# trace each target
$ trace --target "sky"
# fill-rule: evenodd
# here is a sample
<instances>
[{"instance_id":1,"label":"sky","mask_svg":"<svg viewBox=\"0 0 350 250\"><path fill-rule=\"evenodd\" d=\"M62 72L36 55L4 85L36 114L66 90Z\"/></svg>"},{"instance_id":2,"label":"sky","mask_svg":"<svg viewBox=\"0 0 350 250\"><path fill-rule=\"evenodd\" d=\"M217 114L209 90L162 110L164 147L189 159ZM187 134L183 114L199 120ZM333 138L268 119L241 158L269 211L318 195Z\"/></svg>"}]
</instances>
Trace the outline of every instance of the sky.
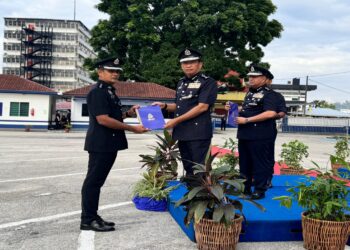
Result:
<instances>
[{"instance_id":1,"label":"sky","mask_svg":"<svg viewBox=\"0 0 350 250\"><path fill-rule=\"evenodd\" d=\"M343 102L350 99L350 90L349 86L350 68L350 0L271 0L277 7L276 13L270 17L275 19L282 23L284 30L279 38L274 39L270 44L263 48L265 55L262 61L271 63L270 71L275 75L274 83L283 84L295 77L300 78L302 84L306 84L306 76L309 76L308 85L317 85L317 90L308 93L308 101L317 100L325 100L329 102ZM3 41L4 17L19 17L73 19L74 15L74 0L0 0L0 57L2 58L3 50ZM82 21L88 28L92 28L101 19L109 18L105 14L98 11L95 6L100 0L76 0L76 20ZM2 69L2 59L0 63L0 73Z\"/></svg>"}]
</instances>

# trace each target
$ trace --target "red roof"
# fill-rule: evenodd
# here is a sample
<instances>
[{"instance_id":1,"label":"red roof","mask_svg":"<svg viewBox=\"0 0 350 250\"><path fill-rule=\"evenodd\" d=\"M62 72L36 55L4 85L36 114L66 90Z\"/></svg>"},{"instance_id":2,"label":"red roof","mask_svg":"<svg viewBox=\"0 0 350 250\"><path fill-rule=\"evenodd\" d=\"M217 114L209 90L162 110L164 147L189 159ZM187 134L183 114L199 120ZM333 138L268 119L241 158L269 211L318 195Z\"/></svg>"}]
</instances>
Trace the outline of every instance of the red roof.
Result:
<instances>
[{"instance_id":1,"label":"red roof","mask_svg":"<svg viewBox=\"0 0 350 250\"><path fill-rule=\"evenodd\" d=\"M37 83L20 77L15 75L10 75L0 74L0 91L19 92L37 92L55 94L57 93L53 90L47 87Z\"/></svg>"},{"instance_id":2,"label":"red roof","mask_svg":"<svg viewBox=\"0 0 350 250\"><path fill-rule=\"evenodd\" d=\"M146 98L149 99L174 99L176 92L171 89L155 83L143 82L119 82L114 84L118 97L125 99L130 98L135 99L133 98L142 99ZM85 97L88 93L95 85L90 85L84 87L65 92L64 91L63 95L68 96Z\"/></svg>"}]
</instances>

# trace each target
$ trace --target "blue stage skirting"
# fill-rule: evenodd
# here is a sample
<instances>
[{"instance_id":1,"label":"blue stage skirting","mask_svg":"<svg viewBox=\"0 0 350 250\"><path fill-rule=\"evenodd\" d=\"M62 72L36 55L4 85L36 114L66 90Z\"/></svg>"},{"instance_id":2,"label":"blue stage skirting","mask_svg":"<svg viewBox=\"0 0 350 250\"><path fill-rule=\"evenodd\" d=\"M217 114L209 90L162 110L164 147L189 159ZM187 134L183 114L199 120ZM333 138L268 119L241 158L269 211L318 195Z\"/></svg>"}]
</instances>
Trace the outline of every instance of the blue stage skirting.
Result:
<instances>
[{"instance_id":1,"label":"blue stage skirting","mask_svg":"<svg viewBox=\"0 0 350 250\"><path fill-rule=\"evenodd\" d=\"M288 209L280 206L280 202L272 199L273 197L290 194L286 190L289 186L293 186L298 182L303 182L307 181L307 178L303 176L274 176L273 181L273 187L266 192L266 198L256 201L266 208L266 212L263 212L249 202L243 201L243 212L246 217L246 222L243 223L242 232L240 236L240 242L280 241L301 241L302 237L301 214L303 210L295 203L293 203L292 208ZM187 228L184 224L185 211L183 207L175 207L175 202L179 200L187 191L185 185L180 185L177 189L172 191L169 195L168 204L168 208L169 212L185 233L192 241L195 241L195 236L193 224L190 224ZM174 181L169 183L169 185L174 185L180 183Z\"/></svg>"}]
</instances>

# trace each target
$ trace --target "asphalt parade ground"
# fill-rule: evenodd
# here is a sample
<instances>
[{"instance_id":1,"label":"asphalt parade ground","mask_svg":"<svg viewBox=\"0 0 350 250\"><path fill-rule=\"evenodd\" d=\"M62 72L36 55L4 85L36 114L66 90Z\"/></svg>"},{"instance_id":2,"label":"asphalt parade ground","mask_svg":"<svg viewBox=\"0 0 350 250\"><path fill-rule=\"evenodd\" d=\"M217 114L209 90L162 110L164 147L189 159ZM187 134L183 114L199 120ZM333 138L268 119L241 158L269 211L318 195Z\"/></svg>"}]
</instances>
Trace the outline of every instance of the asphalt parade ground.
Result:
<instances>
[{"instance_id":1,"label":"asphalt parade ground","mask_svg":"<svg viewBox=\"0 0 350 250\"><path fill-rule=\"evenodd\" d=\"M85 176L87 168L88 154L83 149L85 132L78 132L64 133L60 131L37 132L11 131L0 131L0 250L44 250L61 250L76 249L80 250L149 249L177 249L197 249L195 243L190 241L167 212L147 212L137 210L132 203L131 190L134 183L141 178L142 171L139 154L153 153L147 146L155 144L155 133L150 133L139 135L128 133L129 149L119 152L116 162L101 192L100 207L100 213L103 218L116 222L116 231L105 233L97 233L90 231L79 231L80 217L81 186ZM332 137L323 135L285 134L279 133L276 143L276 160L280 151L282 143L295 139L301 140L309 146L310 157L305 161L305 167L309 168L314 167L310 160L314 160L323 168L330 167L328 160L329 154L333 153L335 141ZM254 249L289 250L303 249L302 242L260 242L258 243L238 243L238 250ZM236 129L229 129L225 131L216 130L213 139L213 145L223 145L225 139L230 137L235 139ZM182 174L181 167L178 172Z\"/></svg>"}]
</instances>

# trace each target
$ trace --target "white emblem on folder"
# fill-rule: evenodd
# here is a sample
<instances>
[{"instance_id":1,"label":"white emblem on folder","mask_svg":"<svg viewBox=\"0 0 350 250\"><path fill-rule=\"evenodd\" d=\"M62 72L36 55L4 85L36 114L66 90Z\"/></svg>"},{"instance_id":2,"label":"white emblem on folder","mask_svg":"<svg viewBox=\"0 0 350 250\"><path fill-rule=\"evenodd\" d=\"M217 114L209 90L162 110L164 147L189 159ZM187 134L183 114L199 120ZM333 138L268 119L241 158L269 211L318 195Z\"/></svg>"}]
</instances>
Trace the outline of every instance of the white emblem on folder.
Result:
<instances>
[{"instance_id":1,"label":"white emblem on folder","mask_svg":"<svg viewBox=\"0 0 350 250\"><path fill-rule=\"evenodd\" d=\"M155 118L151 113L148 113L147 117L148 121L152 121L156 119Z\"/></svg>"}]
</instances>

